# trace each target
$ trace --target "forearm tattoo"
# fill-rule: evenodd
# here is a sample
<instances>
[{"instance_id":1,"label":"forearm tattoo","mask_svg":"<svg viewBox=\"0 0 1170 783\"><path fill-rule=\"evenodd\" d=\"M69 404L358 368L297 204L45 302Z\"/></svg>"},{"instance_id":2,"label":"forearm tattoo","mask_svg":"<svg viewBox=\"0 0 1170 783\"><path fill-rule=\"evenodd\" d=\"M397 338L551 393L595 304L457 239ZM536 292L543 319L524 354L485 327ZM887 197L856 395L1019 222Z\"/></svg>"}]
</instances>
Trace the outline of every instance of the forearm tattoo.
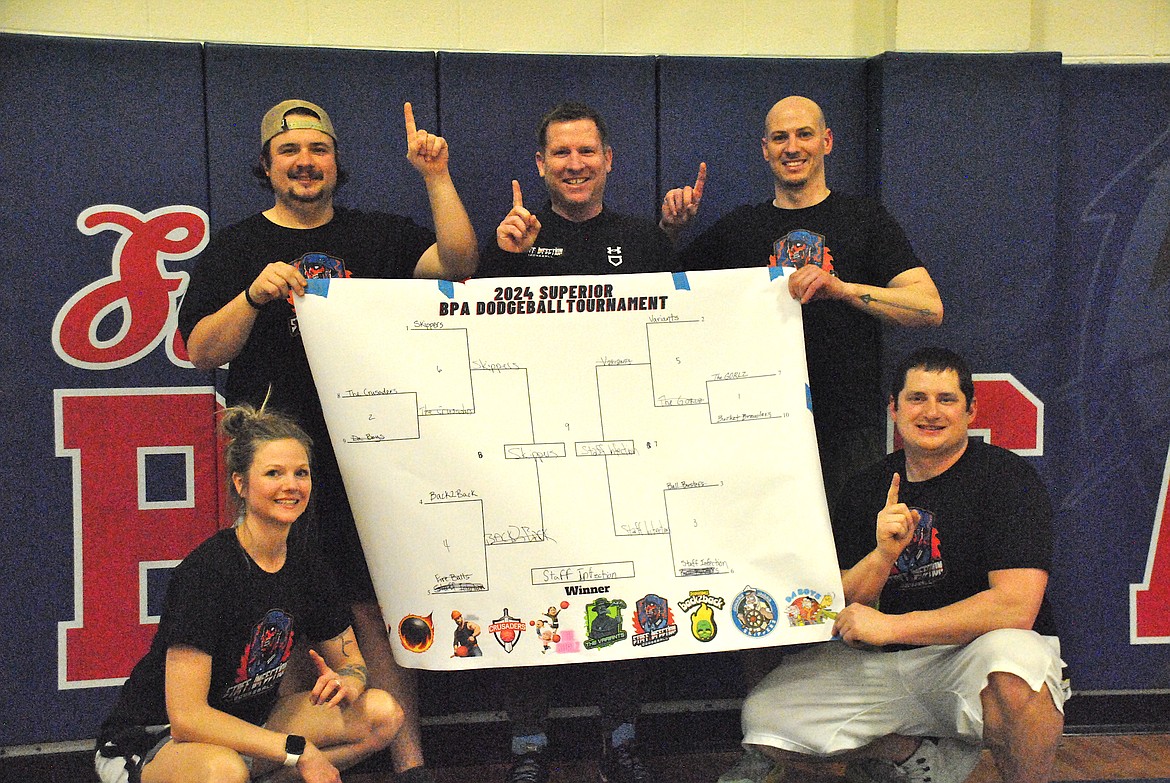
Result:
<instances>
[{"instance_id":1,"label":"forearm tattoo","mask_svg":"<svg viewBox=\"0 0 1170 783\"><path fill-rule=\"evenodd\" d=\"M359 679L365 687L368 680L367 667L361 664L349 664L336 670L337 676L348 677L353 677Z\"/></svg>"}]
</instances>

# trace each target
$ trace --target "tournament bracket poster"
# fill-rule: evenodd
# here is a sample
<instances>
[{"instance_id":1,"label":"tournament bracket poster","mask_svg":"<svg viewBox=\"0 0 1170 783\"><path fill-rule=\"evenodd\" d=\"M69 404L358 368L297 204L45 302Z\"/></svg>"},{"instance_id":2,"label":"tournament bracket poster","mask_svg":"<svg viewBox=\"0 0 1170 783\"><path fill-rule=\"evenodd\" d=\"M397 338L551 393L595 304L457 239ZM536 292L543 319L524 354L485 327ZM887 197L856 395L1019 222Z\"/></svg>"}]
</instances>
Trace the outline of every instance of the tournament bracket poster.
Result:
<instances>
[{"instance_id":1,"label":"tournament bracket poster","mask_svg":"<svg viewBox=\"0 0 1170 783\"><path fill-rule=\"evenodd\" d=\"M315 279L296 305L303 339L396 658L401 665L432 670L582 662L697 653L827 640L843 599L811 415L800 306L789 297L782 269L758 267L734 270L626 275L475 279L462 283L428 280Z\"/></svg>"}]
</instances>

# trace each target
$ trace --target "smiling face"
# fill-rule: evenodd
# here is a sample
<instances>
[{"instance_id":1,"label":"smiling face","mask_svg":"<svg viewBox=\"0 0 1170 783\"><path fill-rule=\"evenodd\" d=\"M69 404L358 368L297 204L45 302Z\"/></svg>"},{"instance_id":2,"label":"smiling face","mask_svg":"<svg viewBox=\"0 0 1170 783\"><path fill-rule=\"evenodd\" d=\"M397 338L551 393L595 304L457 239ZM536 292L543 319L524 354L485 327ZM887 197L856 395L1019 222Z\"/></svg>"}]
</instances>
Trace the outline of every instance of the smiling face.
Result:
<instances>
[{"instance_id":1,"label":"smiling face","mask_svg":"<svg viewBox=\"0 0 1170 783\"><path fill-rule=\"evenodd\" d=\"M308 454L303 445L295 439L288 438L265 442L257 448L251 465L245 474L233 473L232 480L237 492L243 500L246 518L261 522L290 525L304 513L309 500L311 489L311 477Z\"/></svg>"},{"instance_id":2,"label":"smiling face","mask_svg":"<svg viewBox=\"0 0 1170 783\"><path fill-rule=\"evenodd\" d=\"M814 190L825 188L824 156L831 152L833 141L832 130L826 127L822 112L816 103L806 98L793 96L784 99L773 106L765 119L765 134L761 141L762 152L772 171L778 196L782 190L797 191L807 188Z\"/></svg>"},{"instance_id":3,"label":"smiling face","mask_svg":"<svg viewBox=\"0 0 1170 783\"><path fill-rule=\"evenodd\" d=\"M930 371L920 368L912 368L905 374L905 381L896 398L890 401L890 412L898 432L902 438L909 470L912 463L929 462L931 466L930 473L936 475L952 465L963 453L967 445L968 428L975 415L976 409L975 401L967 399L960 386L958 373L952 369Z\"/></svg>"},{"instance_id":4,"label":"smiling face","mask_svg":"<svg viewBox=\"0 0 1170 783\"><path fill-rule=\"evenodd\" d=\"M601 212L606 179L612 165L612 148L603 144L598 126L591 118L549 123L544 149L536 153L537 168L548 189L554 212L571 221L580 222L594 217Z\"/></svg>"},{"instance_id":5,"label":"smiling face","mask_svg":"<svg viewBox=\"0 0 1170 783\"><path fill-rule=\"evenodd\" d=\"M286 131L273 137L269 144L269 160L264 164L278 202L288 206L295 206L318 203L330 200L337 187L338 172L335 142L329 135L319 130L302 128Z\"/></svg>"}]
</instances>

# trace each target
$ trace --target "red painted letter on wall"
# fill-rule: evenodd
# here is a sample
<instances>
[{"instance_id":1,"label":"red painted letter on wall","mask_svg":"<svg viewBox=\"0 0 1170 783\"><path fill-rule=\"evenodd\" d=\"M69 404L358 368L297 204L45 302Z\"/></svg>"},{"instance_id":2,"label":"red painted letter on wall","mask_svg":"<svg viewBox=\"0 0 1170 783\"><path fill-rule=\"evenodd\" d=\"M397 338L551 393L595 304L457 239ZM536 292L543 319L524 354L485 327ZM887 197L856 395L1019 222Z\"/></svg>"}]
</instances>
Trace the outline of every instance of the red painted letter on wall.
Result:
<instances>
[{"instance_id":1,"label":"red painted letter on wall","mask_svg":"<svg viewBox=\"0 0 1170 783\"><path fill-rule=\"evenodd\" d=\"M1131 644L1170 643L1170 452L1168 452L1162 483L1159 507L1155 519L1150 545L1144 584L1131 586Z\"/></svg>"},{"instance_id":2,"label":"red painted letter on wall","mask_svg":"<svg viewBox=\"0 0 1170 783\"><path fill-rule=\"evenodd\" d=\"M217 528L219 515L218 456L213 419L217 406L213 388L56 390L57 455L73 459L74 569L75 620L59 623L59 688L73 688L115 684L127 675L149 646L158 622L146 616L146 573L150 563L163 567L181 559ZM151 455L162 454L186 473L177 497L152 501L146 488Z\"/></svg>"}]
</instances>

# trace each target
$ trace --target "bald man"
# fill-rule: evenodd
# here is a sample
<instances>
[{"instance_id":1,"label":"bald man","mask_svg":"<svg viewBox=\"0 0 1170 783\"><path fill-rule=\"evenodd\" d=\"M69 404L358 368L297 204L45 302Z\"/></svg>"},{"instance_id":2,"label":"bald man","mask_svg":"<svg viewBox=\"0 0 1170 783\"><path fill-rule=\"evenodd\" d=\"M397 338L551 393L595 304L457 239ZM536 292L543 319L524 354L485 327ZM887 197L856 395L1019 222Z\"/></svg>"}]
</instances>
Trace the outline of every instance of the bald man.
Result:
<instances>
[{"instance_id":1,"label":"bald man","mask_svg":"<svg viewBox=\"0 0 1170 783\"><path fill-rule=\"evenodd\" d=\"M791 96L777 102L766 115L760 149L775 181L773 198L760 204L741 206L716 222L683 251L677 266L684 269L714 269L759 265L784 266L790 295L803 305L805 340L814 415L824 479L830 507L847 477L884 455L885 429L881 374L882 324L912 327L939 325L944 309L936 287L895 219L878 202L831 192L826 183L825 158L833 149L834 137L818 104L804 96ZM696 207L683 188L666 194L663 222L670 208Z\"/></svg>"}]
</instances>

